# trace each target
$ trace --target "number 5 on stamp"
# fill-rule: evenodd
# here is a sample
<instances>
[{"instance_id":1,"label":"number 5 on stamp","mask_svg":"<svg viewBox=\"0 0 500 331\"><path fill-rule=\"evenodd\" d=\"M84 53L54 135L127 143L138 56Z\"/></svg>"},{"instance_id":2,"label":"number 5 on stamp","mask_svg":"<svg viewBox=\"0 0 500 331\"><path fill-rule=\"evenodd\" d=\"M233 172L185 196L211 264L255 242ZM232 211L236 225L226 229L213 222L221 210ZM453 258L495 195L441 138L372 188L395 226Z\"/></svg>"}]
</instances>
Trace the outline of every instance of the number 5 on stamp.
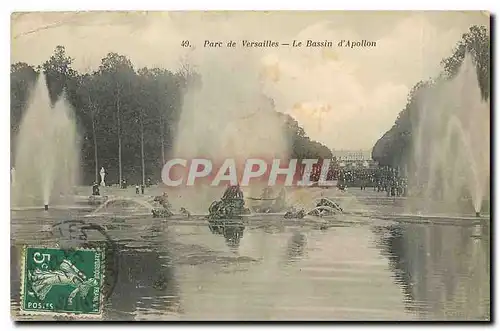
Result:
<instances>
[{"instance_id":1,"label":"number 5 on stamp","mask_svg":"<svg viewBox=\"0 0 500 331\"><path fill-rule=\"evenodd\" d=\"M104 256L103 251L96 249L82 249L64 250L59 248L25 247L23 257L21 295L21 309L23 313L32 314L76 314L82 316L100 317L102 313L102 299L101 287L103 283L104 272Z\"/></svg>"}]
</instances>

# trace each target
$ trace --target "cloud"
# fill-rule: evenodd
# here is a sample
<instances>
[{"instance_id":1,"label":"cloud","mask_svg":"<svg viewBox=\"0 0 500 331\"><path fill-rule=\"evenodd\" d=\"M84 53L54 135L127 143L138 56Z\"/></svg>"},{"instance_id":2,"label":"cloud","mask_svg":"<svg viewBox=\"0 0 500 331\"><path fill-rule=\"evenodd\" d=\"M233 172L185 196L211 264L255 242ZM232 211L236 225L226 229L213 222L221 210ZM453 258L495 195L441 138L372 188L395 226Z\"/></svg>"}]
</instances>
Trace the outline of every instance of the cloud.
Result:
<instances>
[{"instance_id":1,"label":"cloud","mask_svg":"<svg viewBox=\"0 0 500 331\"><path fill-rule=\"evenodd\" d=\"M302 124L311 138L324 142L332 149L369 149L384 132L391 127L399 112L404 108L409 90L420 80L424 80L439 73L441 59L450 55L463 30L459 28L445 29L438 29L429 22L424 15L414 15L402 20L387 34L378 39L376 47L363 49L335 48L327 50L321 49L308 49L292 51L280 50L267 55L262 61L263 65L279 73L279 79L268 79L266 86L267 91L274 100L279 109L292 115ZM328 22L320 22L306 28L296 36L297 40L364 40L362 36L355 31L347 29L332 29ZM320 112L320 108L328 108L328 112Z\"/></svg>"}]
</instances>

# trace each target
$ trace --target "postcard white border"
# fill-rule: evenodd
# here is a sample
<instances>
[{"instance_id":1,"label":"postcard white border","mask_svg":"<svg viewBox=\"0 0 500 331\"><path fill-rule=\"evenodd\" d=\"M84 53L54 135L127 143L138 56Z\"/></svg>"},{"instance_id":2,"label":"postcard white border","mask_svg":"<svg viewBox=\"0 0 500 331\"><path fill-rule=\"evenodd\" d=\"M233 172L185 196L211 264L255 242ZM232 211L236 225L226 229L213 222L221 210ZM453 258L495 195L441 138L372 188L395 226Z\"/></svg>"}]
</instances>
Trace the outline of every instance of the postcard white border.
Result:
<instances>
[{"instance_id":1,"label":"postcard white border","mask_svg":"<svg viewBox=\"0 0 500 331\"><path fill-rule=\"evenodd\" d=\"M246 9L263 10L385 10L488 10L498 14L499 1L476 0L472 1L461 0L447 1L426 0L412 1L380 0L375 1L365 0L353 0L338 2L319 0L297 1L280 1L272 2L268 0L237 1L221 0L204 1L200 0L187 0L175 2L171 1L145 0L140 1L124 0L105 1L101 0L71 1L56 0L34 1L18 1L13 2L7 1L1 2L1 33L2 43L6 49L10 49L10 12L15 11L25 11L102 10L190 10L201 9L206 10L223 9L242 10ZM10 133L6 126L10 122L9 99L9 85L10 51L2 52L3 63L0 67L2 88L0 90L3 94L1 100L3 104L1 115L4 119L0 121L5 127L0 131L1 137L0 142L3 152L2 163L0 174L0 186L2 193L0 199L1 209L4 214L2 225L4 229L0 233L4 237L0 239L4 246L4 252L10 251L9 239L10 229L10 181L9 149ZM10 273L4 272L1 283L2 297L0 310L3 329L13 329L15 326L10 318L10 301L5 300L10 294ZM120 328L122 325L80 325L64 324L64 328L84 327L94 330L107 330L111 328ZM172 324L160 325L156 327L174 329L181 328L185 330L196 326L176 326ZM10 254L0 254L4 266L10 266ZM248 327L263 329L278 326L248 325ZM145 330L148 325L134 324L134 329ZM348 325L331 325L336 329L347 329ZM421 325L429 328L438 330L439 326ZM307 329L315 327L301 324L300 328ZM498 250L498 240L495 240L495 254ZM467 324L462 327L475 328L472 324ZM495 153L499 147L499 143L495 143ZM218 324L211 326L219 329L222 325ZM494 92L498 95L498 84ZM496 48L496 39L492 46ZM494 123L498 124L498 115ZM354 328L366 328L363 325ZM44 327L52 328L53 324ZM387 325L379 325L384 329ZM498 135L494 135L495 142ZM286 328L290 325L281 325ZM367 328L375 325L367 325Z\"/></svg>"}]
</instances>

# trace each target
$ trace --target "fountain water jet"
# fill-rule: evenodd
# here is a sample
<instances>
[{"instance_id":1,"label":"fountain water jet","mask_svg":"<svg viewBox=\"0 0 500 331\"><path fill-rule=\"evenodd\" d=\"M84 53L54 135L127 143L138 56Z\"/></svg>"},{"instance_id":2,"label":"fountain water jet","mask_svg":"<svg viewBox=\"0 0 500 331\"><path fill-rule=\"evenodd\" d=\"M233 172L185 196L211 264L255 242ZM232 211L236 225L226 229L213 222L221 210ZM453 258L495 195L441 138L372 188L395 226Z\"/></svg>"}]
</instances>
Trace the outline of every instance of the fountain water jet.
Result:
<instances>
[{"instance_id":1,"label":"fountain water jet","mask_svg":"<svg viewBox=\"0 0 500 331\"><path fill-rule=\"evenodd\" d=\"M422 90L417 97L417 103L419 120L413 138L413 159L411 163L415 171L410 177L410 186L417 187L425 186L424 195L428 202L439 198L449 210L455 207L466 189L472 200L472 204L477 215L481 210L481 206L487 191L488 182L490 177L489 161L490 141L490 115L489 102L482 99L477 77L476 68L470 55L466 54L458 74L453 79L439 81L430 88Z\"/></svg>"},{"instance_id":2,"label":"fountain water jet","mask_svg":"<svg viewBox=\"0 0 500 331\"><path fill-rule=\"evenodd\" d=\"M42 204L47 211L49 203L69 196L73 187L77 184L79 176L79 139L75 121L70 105L66 101L64 94L52 106L44 74L40 73L36 83L30 94L30 100L21 122L16 142L15 159L16 178L13 186L12 203L15 206Z\"/></svg>"},{"instance_id":3,"label":"fountain water jet","mask_svg":"<svg viewBox=\"0 0 500 331\"><path fill-rule=\"evenodd\" d=\"M221 162L227 158L232 158L241 163L248 158L255 157L271 160L275 158L284 159L288 157L290 143L283 120L274 109L269 99L265 96L260 74L261 68L258 55L249 52L239 56L230 50L221 50L217 53L193 53L193 62L197 67L196 71L200 79L200 84L189 88L185 96L173 148L173 156L188 159L199 157L209 158L215 163ZM187 187L183 188L182 197L189 197L190 203L184 207L197 212L205 212L211 202L219 198L223 189L199 185L195 188Z\"/></svg>"}]
</instances>

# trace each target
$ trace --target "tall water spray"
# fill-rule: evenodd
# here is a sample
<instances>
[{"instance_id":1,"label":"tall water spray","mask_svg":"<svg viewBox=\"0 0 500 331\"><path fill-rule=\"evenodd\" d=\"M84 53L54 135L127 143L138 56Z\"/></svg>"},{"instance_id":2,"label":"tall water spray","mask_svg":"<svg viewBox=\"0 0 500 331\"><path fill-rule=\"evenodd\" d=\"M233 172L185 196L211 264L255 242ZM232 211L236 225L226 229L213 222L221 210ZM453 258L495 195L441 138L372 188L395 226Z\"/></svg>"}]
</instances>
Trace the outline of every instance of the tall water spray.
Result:
<instances>
[{"instance_id":1,"label":"tall water spray","mask_svg":"<svg viewBox=\"0 0 500 331\"><path fill-rule=\"evenodd\" d=\"M178 125L174 148L174 157L190 158L197 157L208 157L216 163L228 157L243 160L252 157L265 158L270 159L287 157L289 143L284 133L284 123L270 105L269 100L263 94L260 78L259 62L247 52L238 55L230 50L221 50L210 55L204 52L198 61L194 61L197 67L196 72L200 75L201 81L200 86L190 88L185 96L181 117ZM194 211L198 208L204 211L212 201L220 197L220 190L211 190L203 186L194 189L197 197L191 197Z\"/></svg>"},{"instance_id":2,"label":"tall water spray","mask_svg":"<svg viewBox=\"0 0 500 331\"><path fill-rule=\"evenodd\" d=\"M416 129L413 138L413 174L410 174L410 188L423 194L427 201L437 201L450 210L460 209L464 197L470 198L476 212L480 212L482 203L489 189L490 167L490 107L489 102L482 99L475 65L470 55L466 54L458 74L451 80L438 81L430 88L422 89L417 96L418 117Z\"/></svg>"},{"instance_id":3,"label":"tall water spray","mask_svg":"<svg viewBox=\"0 0 500 331\"><path fill-rule=\"evenodd\" d=\"M12 194L12 204L16 206L37 205L53 203L71 195L72 188L77 184L79 177L79 156L80 150L78 133L71 107L67 102L63 93L53 106L51 103L45 77L42 72L38 78L36 84L30 94L30 100L21 122L16 142L15 161L15 181Z\"/></svg>"}]
</instances>

